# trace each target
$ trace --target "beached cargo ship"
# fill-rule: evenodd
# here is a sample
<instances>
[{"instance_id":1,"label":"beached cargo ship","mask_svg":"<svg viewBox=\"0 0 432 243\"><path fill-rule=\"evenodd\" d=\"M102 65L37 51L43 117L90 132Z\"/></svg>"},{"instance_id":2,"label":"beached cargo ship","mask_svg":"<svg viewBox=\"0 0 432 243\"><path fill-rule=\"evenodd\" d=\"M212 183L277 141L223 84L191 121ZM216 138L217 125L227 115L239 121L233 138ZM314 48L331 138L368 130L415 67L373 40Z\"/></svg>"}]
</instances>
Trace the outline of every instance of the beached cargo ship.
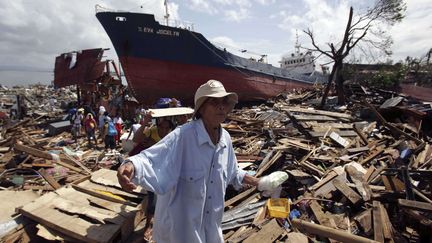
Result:
<instances>
[{"instance_id":1,"label":"beached cargo ship","mask_svg":"<svg viewBox=\"0 0 432 243\"><path fill-rule=\"evenodd\" d=\"M97 10L96 16L106 31L112 42L118 56L130 89L139 102L150 103L161 97L176 97L187 103L192 103L195 90L202 84L210 79L215 79L220 81L225 85L226 89L238 93L240 101L246 101L269 98L288 90L312 86L316 81L321 82L325 78L318 76L304 75L293 73L286 69L275 67L270 64L237 56L222 48L215 46L201 34L195 31L189 26L168 26L156 21L154 15L149 14L126 12L103 11Z\"/></svg>"}]
</instances>

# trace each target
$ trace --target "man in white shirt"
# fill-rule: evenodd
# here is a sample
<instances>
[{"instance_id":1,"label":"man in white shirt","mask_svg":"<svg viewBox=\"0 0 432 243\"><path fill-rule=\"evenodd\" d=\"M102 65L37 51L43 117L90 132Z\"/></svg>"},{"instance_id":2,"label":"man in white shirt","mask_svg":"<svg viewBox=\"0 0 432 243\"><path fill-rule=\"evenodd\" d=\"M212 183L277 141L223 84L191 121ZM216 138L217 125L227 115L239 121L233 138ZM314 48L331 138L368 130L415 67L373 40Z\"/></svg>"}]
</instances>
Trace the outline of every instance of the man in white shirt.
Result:
<instances>
[{"instance_id":1,"label":"man in white shirt","mask_svg":"<svg viewBox=\"0 0 432 243\"><path fill-rule=\"evenodd\" d=\"M220 125L226 118L228 113L232 110L238 99L236 93L227 93L221 82L214 80L210 80L198 89L195 95L195 105L194 120L179 127L165 137L161 141L137 155L131 157L122 164L118 171L118 179L123 188L127 190L133 190L137 184L141 185L146 189L154 192L158 195L153 232L153 236L157 243L170 242L223 242L221 224L224 208L224 202L226 187L230 184L239 190L243 183L268 189L275 189L271 187L260 187L260 179L251 176L237 167L237 162L230 135Z\"/></svg>"}]
</instances>

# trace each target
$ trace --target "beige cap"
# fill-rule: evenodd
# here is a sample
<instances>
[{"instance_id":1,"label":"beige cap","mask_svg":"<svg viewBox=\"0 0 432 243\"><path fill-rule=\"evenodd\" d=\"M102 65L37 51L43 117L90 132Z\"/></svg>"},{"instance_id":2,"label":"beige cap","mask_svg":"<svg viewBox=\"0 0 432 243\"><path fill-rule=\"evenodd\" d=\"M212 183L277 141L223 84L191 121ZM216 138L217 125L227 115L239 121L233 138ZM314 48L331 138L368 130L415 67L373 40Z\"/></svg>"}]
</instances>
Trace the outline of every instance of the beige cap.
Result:
<instances>
[{"instance_id":1,"label":"beige cap","mask_svg":"<svg viewBox=\"0 0 432 243\"><path fill-rule=\"evenodd\" d=\"M228 97L233 104L239 103L238 102L238 97L236 93L232 93L226 92L226 91L223 85L220 81L214 80L208 80L205 84L201 85L197 90L195 94L194 101L194 110L193 117L195 117L199 109L204 102L207 98L212 97L219 98L228 96ZM233 105L228 112L231 112L234 107Z\"/></svg>"}]
</instances>

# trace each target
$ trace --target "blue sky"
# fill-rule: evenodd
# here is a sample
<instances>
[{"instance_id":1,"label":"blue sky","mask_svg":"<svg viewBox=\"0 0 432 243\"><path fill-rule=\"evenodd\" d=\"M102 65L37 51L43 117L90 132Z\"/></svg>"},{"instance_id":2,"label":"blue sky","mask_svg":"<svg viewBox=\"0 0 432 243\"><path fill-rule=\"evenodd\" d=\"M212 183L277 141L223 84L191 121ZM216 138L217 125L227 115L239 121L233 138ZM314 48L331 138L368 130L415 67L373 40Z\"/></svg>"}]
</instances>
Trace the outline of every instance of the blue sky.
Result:
<instances>
[{"instance_id":1,"label":"blue sky","mask_svg":"<svg viewBox=\"0 0 432 243\"><path fill-rule=\"evenodd\" d=\"M346 24L349 7L353 5L355 14L371 4L371 0L364 1L340 0L168 0L171 18L194 23L195 31L200 32L210 40L224 46L235 54L241 49L247 49L251 54L267 54L269 63L277 66L282 55L293 52L297 30L300 42L303 46L310 46L310 41L301 31L310 27L314 32L320 45L340 39ZM11 84L39 82L48 83L53 79L54 57L61 53L76 50L101 47L112 48L107 53L107 58L117 59L108 37L95 17L95 5L98 4L111 9L151 13L160 18L164 15L164 0L146 0L142 1L132 0L74 0L16 0L0 2L0 53L0 84ZM387 29L392 34L394 42L392 50L394 54L391 59L395 61L403 60L406 56L421 57L431 48L432 26L431 16L432 8L432 0L407 0L407 15L403 22ZM370 61L357 55L356 59L366 63Z\"/></svg>"}]
</instances>

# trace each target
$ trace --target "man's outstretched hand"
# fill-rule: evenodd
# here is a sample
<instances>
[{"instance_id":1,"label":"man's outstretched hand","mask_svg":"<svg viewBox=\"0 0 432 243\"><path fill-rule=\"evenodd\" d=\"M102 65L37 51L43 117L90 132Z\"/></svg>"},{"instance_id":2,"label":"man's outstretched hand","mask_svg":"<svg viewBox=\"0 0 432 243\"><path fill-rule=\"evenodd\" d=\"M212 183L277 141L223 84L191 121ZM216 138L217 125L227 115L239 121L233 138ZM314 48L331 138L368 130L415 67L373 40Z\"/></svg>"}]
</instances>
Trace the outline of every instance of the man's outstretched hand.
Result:
<instances>
[{"instance_id":1,"label":"man's outstretched hand","mask_svg":"<svg viewBox=\"0 0 432 243\"><path fill-rule=\"evenodd\" d=\"M138 187L130 181L132 180L132 179L134 175L134 167L133 163L129 162L123 164L119 167L117 175L118 179L119 182L122 188L127 191L132 191Z\"/></svg>"}]
</instances>

